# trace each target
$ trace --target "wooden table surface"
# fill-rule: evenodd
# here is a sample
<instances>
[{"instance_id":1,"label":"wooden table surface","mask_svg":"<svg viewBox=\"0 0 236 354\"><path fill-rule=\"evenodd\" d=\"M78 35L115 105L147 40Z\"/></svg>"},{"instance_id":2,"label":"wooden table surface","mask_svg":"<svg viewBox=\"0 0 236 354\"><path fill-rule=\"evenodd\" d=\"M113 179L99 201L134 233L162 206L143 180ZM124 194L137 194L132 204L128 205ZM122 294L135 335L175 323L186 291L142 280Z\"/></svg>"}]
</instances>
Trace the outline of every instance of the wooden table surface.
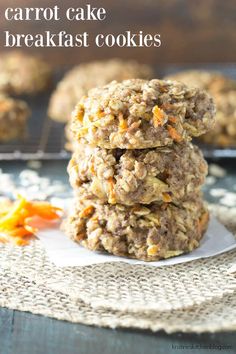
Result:
<instances>
[{"instance_id":1,"label":"wooden table surface","mask_svg":"<svg viewBox=\"0 0 236 354\"><path fill-rule=\"evenodd\" d=\"M153 333L149 331L141 331L129 329L117 329L115 330L70 323L56 320L23 312L0 308L0 354L69 354L80 353L93 354L97 353L108 354L117 354L121 353L128 354L152 354L156 353L161 354L181 354L198 353L205 354L209 353L213 354L217 353L226 354L236 353L236 348L235 333L230 333L204 334L200 335L194 334L184 334L178 333L170 335L163 332ZM44 176L63 180L67 179L66 169L67 161L45 161L40 173ZM227 176L217 182L217 187L222 187L231 190L236 183L236 175L235 160L220 161L220 164L227 169ZM18 175L20 170L26 167L25 163L21 162L1 162L1 169L5 172L12 173ZM214 201L209 193L209 187L205 186L205 198L212 202ZM217 346L222 348L222 350L216 349Z\"/></svg>"},{"instance_id":2,"label":"wooden table surface","mask_svg":"<svg viewBox=\"0 0 236 354\"><path fill-rule=\"evenodd\" d=\"M180 334L180 333L169 335L163 332L154 333L147 331L122 330L120 329L114 330L69 323L27 313L0 308L0 354L73 354L77 353L82 354L93 354L97 353L110 354L142 354L146 353L151 354L157 353L162 354L176 353L180 354L199 353L211 353L232 354L236 352L235 339L235 333L203 334L204 335L186 334ZM218 347L223 349L209 349Z\"/></svg>"}]
</instances>

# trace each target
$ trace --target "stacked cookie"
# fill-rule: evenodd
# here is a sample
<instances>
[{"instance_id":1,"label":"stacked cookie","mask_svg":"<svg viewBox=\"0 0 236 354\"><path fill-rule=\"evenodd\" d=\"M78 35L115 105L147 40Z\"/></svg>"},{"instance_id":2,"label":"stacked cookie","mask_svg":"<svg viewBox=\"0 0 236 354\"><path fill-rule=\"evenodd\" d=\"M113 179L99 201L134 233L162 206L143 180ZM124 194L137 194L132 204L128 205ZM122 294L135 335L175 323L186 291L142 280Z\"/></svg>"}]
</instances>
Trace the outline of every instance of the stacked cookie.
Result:
<instances>
[{"instance_id":1,"label":"stacked cookie","mask_svg":"<svg viewBox=\"0 0 236 354\"><path fill-rule=\"evenodd\" d=\"M196 88L190 88L178 82L155 80L148 81L135 79L125 81L121 83L113 82L106 86L92 90L77 105L72 118L72 130L77 146L68 167L71 184L75 191L75 207L65 224L64 230L73 240L90 249L106 251L115 255L130 257L150 261L174 256L190 251L198 246L208 223L208 213L201 196L200 190L207 172L207 165L199 149L191 144L191 137L201 135L210 129L213 124L215 109L212 100L207 93Z\"/></svg>"}]
</instances>

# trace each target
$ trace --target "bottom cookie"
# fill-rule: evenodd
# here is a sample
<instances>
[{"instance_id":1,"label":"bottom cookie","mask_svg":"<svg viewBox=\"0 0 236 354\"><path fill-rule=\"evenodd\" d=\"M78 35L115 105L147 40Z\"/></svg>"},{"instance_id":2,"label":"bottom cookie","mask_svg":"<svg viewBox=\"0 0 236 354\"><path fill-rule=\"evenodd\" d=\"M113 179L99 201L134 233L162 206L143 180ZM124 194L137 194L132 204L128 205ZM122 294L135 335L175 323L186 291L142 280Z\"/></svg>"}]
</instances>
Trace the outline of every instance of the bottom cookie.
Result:
<instances>
[{"instance_id":1,"label":"bottom cookie","mask_svg":"<svg viewBox=\"0 0 236 354\"><path fill-rule=\"evenodd\" d=\"M67 235L74 241L91 250L98 251L105 251L117 256L123 256L148 261L158 260L177 256L184 253L188 253L199 246L199 242L203 236L207 228L209 217L208 212L200 195L196 195L184 200L178 206L171 203L153 203L149 205L124 206L119 204L113 205L101 202L88 193L84 187L80 187L76 196L74 210L64 223L63 228Z\"/></svg>"}]
</instances>

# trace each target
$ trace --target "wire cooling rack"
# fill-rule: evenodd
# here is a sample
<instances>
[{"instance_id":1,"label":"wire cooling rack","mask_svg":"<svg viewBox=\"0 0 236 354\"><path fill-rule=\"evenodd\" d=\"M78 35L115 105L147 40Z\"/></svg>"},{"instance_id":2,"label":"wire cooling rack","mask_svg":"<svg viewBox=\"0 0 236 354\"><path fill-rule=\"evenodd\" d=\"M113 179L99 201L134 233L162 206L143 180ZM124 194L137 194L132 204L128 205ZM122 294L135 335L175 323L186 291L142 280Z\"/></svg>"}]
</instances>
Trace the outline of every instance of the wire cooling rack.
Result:
<instances>
[{"instance_id":1,"label":"wire cooling rack","mask_svg":"<svg viewBox=\"0 0 236 354\"><path fill-rule=\"evenodd\" d=\"M48 118L47 113L48 104L51 93L50 91L42 95L29 98L24 98L30 106L32 113L32 115L29 120L27 137L22 141L13 142L6 144L0 144L0 160L32 160L30 159L64 160L69 158L71 154L65 150L65 146L66 140L64 134L64 125L60 123L55 122ZM178 71L188 69L198 69L217 70L236 79L236 64L220 65L201 64L195 65L188 65L170 65L159 68L157 73L157 77L162 77L165 75ZM197 143L203 151L206 158L216 159L223 158L236 158L236 148L224 149L207 145L203 145L197 142Z\"/></svg>"},{"instance_id":2,"label":"wire cooling rack","mask_svg":"<svg viewBox=\"0 0 236 354\"><path fill-rule=\"evenodd\" d=\"M30 107L32 113L28 121L27 132L26 136L23 140L19 140L12 142L0 144L0 160L20 160L43 159L69 159L70 153L65 150L65 144L66 140L64 134L64 125L60 123L51 120L47 115L48 103L52 90L36 96L30 97L19 97L26 101Z\"/></svg>"}]
</instances>

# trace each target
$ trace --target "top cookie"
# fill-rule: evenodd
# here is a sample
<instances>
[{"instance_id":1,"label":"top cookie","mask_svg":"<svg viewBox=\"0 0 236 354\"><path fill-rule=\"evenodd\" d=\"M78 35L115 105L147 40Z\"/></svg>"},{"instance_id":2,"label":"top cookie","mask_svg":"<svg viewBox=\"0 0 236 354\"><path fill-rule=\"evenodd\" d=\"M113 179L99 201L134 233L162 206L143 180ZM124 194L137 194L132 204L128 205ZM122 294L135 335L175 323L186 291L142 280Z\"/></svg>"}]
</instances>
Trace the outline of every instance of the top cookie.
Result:
<instances>
[{"instance_id":1,"label":"top cookie","mask_svg":"<svg viewBox=\"0 0 236 354\"><path fill-rule=\"evenodd\" d=\"M87 97L82 98L72 115L72 122L71 127L75 140L81 142L86 142L92 145L105 148L138 149L156 147L170 145L174 142L181 142L191 140L191 136L198 136L206 132L213 126L214 120L215 108L212 98L204 91L194 88L189 88L185 85L178 82L166 81L154 79L150 81L135 79L123 81L122 83L113 82L108 85L101 88L97 88L90 91Z\"/></svg>"},{"instance_id":2,"label":"top cookie","mask_svg":"<svg viewBox=\"0 0 236 354\"><path fill-rule=\"evenodd\" d=\"M70 119L71 113L82 96L87 95L88 91L89 90L95 87L102 86L114 80L121 81L127 79L137 78L146 79L150 79L153 75L151 67L132 61L125 61L118 59L113 59L105 61L94 61L89 63L81 64L69 71L58 85L50 100L48 114L51 118L57 121L66 122Z\"/></svg>"},{"instance_id":3,"label":"top cookie","mask_svg":"<svg viewBox=\"0 0 236 354\"><path fill-rule=\"evenodd\" d=\"M51 81L52 77L52 73L47 63L37 57L29 55L19 51L14 51L1 55L0 62L0 92L9 94L18 95L24 95L22 94L30 95L36 94L46 89L49 85Z\"/></svg>"}]
</instances>

